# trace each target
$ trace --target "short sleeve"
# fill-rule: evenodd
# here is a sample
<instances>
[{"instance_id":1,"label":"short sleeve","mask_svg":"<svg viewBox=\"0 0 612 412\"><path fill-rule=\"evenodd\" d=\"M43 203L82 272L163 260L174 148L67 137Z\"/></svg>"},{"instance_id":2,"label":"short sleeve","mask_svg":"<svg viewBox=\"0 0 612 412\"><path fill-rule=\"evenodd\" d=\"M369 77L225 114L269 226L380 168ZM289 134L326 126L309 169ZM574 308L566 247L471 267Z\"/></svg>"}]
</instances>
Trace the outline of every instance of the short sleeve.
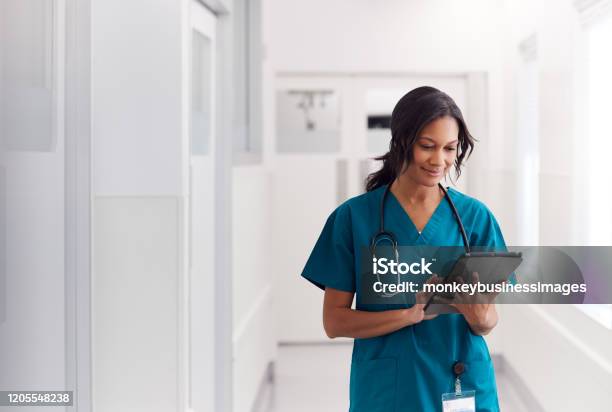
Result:
<instances>
[{"instance_id":1,"label":"short sleeve","mask_svg":"<svg viewBox=\"0 0 612 412\"><path fill-rule=\"evenodd\" d=\"M350 208L346 203L339 207L329 216L301 274L305 278L323 290L328 287L348 292L355 292L355 279L354 254Z\"/></svg>"},{"instance_id":2,"label":"short sleeve","mask_svg":"<svg viewBox=\"0 0 612 412\"><path fill-rule=\"evenodd\" d=\"M492 212L482 204L481 206L476 214L474 225L475 229L472 234L471 242L473 247L491 249L498 251L503 250L507 250L504 238L498 223Z\"/></svg>"},{"instance_id":3,"label":"short sleeve","mask_svg":"<svg viewBox=\"0 0 612 412\"><path fill-rule=\"evenodd\" d=\"M492 212L485 206L481 204L476 216L475 226L478 228L473 233L473 241L470 243L476 248L482 248L495 251L507 251L507 247L502 232L496 219ZM516 277L515 273L512 273L509 278L509 283L516 284Z\"/></svg>"}]
</instances>

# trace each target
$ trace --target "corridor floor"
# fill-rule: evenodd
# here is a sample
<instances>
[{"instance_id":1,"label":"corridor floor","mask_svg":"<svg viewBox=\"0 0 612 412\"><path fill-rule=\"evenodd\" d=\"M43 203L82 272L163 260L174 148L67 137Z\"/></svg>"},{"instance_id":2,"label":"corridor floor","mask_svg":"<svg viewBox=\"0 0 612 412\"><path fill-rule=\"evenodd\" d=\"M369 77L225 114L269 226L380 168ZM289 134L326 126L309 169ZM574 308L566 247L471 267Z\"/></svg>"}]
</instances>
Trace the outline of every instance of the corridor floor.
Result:
<instances>
[{"instance_id":1,"label":"corridor floor","mask_svg":"<svg viewBox=\"0 0 612 412\"><path fill-rule=\"evenodd\" d=\"M274 384L263 393L258 410L264 412L347 412L349 404L348 399L351 348L351 344L338 343L334 344L280 346L278 350L278 358L275 368ZM528 410L521 403L518 395L507 378L501 373L497 373L497 379L501 410L505 412L523 412Z\"/></svg>"}]
</instances>

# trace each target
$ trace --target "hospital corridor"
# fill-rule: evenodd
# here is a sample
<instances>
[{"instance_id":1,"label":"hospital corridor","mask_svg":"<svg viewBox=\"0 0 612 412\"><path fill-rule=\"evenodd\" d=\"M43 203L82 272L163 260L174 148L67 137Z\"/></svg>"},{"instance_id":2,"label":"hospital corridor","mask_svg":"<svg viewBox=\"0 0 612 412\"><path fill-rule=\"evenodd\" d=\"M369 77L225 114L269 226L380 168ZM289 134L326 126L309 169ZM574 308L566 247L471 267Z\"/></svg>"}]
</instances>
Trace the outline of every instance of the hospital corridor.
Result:
<instances>
[{"instance_id":1,"label":"hospital corridor","mask_svg":"<svg viewBox=\"0 0 612 412\"><path fill-rule=\"evenodd\" d=\"M596 412L612 410L612 235L609 103L612 92L612 0L0 0L0 411L159 412L452 412Z\"/></svg>"}]
</instances>

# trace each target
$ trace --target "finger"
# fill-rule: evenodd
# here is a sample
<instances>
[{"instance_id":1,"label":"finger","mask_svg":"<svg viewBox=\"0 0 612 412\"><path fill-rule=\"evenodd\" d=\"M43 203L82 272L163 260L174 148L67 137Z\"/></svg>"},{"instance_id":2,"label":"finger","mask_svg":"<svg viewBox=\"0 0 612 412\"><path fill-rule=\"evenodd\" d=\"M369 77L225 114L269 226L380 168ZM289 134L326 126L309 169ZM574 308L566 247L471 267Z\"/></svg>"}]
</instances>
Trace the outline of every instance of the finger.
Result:
<instances>
[{"instance_id":1,"label":"finger","mask_svg":"<svg viewBox=\"0 0 612 412\"><path fill-rule=\"evenodd\" d=\"M479 276L478 272L473 272L472 275L472 283L475 284L479 282Z\"/></svg>"},{"instance_id":2,"label":"finger","mask_svg":"<svg viewBox=\"0 0 612 412\"><path fill-rule=\"evenodd\" d=\"M449 303L454 301L454 299L451 299L438 295L434 303L445 304L449 304Z\"/></svg>"},{"instance_id":3,"label":"finger","mask_svg":"<svg viewBox=\"0 0 612 412\"><path fill-rule=\"evenodd\" d=\"M495 297L501 293L501 290L493 290L495 291L485 293L485 295ZM496 284L502 285L502 286L508 282L505 280L501 280L503 281L496 282Z\"/></svg>"}]
</instances>

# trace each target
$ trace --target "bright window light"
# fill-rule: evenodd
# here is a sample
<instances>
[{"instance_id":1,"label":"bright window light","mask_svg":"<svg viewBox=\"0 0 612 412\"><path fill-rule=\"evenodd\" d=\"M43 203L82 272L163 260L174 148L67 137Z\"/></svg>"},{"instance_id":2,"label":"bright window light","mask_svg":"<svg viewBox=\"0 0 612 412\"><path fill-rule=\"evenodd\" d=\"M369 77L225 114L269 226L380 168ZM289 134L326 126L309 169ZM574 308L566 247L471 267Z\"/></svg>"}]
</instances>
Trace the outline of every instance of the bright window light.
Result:
<instances>
[{"instance_id":1,"label":"bright window light","mask_svg":"<svg viewBox=\"0 0 612 412\"><path fill-rule=\"evenodd\" d=\"M538 92L539 88L539 71L537 57L537 38L532 36L521 43L520 48L522 60L518 70L517 117L517 137L518 181L517 189L521 196L518 196L517 215L520 227L519 245L539 245L539 239L539 143L539 110L538 106L539 98Z\"/></svg>"},{"instance_id":2,"label":"bright window light","mask_svg":"<svg viewBox=\"0 0 612 412\"><path fill-rule=\"evenodd\" d=\"M612 53L610 53L610 44L612 40L612 14L608 14L606 17L588 27L586 32L587 48L587 118L588 158L586 182L588 186L588 245L612 245L612 215L609 210L612 202L612 192L609 185L609 161L606 149L609 145L612 134L609 127L609 118L610 94L612 94ZM605 305L576 305L579 309L607 328L612 329L612 304Z\"/></svg>"},{"instance_id":3,"label":"bright window light","mask_svg":"<svg viewBox=\"0 0 612 412\"><path fill-rule=\"evenodd\" d=\"M612 192L609 185L609 160L608 149L612 135L609 124L610 114L610 95L612 95L612 53L610 53L610 45L612 41L612 15L608 14L605 19L591 26L587 31L588 63L588 108L587 115L589 148L587 181L589 186L589 230L588 237L590 245L612 245L612 215L610 206L612 202Z\"/></svg>"}]
</instances>

